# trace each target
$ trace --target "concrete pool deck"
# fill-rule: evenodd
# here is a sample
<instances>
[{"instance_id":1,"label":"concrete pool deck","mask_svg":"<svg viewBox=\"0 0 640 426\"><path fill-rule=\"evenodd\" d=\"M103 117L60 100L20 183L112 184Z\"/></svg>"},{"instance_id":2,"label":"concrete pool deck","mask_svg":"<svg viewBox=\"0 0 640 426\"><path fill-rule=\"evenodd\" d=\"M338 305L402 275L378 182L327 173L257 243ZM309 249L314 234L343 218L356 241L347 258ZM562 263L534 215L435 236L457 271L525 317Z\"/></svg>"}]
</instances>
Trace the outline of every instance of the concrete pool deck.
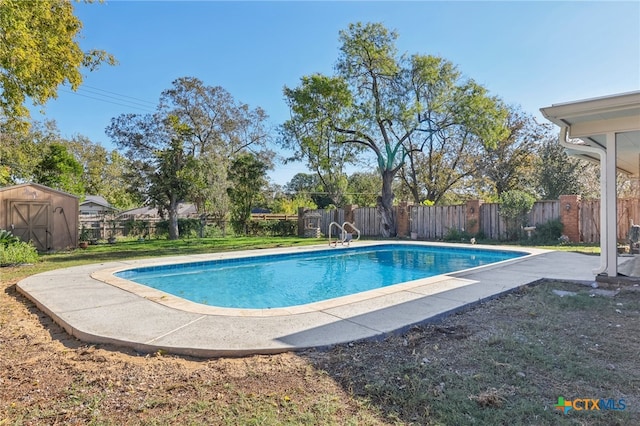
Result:
<instances>
[{"instance_id":1,"label":"concrete pool deck","mask_svg":"<svg viewBox=\"0 0 640 426\"><path fill-rule=\"evenodd\" d=\"M28 277L17 284L18 290L33 302L71 335L86 343L118 345L149 353L161 350L170 353L200 357L233 356L273 353L316 347L324 347L366 338L375 338L441 317L483 300L489 299L522 286L545 278L550 279L594 282L593 270L599 265L599 257L563 252L507 247L472 247L525 251L531 255L464 271L414 281L354 295L298 307L257 310L217 308L187 301L113 276L114 271L143 266L293 252L324 250L329 248L324 244L316 246L205 254L103 263L55 270ZM356 242L354 246L379 244L388 242Z\"/></svg>"}]
</instances>

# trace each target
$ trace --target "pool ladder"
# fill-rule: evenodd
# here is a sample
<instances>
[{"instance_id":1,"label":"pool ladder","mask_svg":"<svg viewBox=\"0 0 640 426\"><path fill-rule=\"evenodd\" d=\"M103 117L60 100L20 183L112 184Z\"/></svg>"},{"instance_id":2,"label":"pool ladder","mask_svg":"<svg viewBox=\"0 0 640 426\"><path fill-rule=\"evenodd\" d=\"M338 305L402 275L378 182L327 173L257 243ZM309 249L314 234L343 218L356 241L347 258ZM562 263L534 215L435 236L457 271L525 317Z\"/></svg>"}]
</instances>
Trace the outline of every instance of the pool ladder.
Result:
<instances>
[{"instance_id":1,"label":"pool ladder","mask_svg":"<svg viewBox=\"0 0 640 426\"><path fill-rule=\"evenodd\" d=\"M341 225L336 222L331 222L329 226L328 239L329 237L329 245L330 247L333 243L335 247L339 242L343 245L349 245L350 242L359 240L360 236L360 230L356 228L354 224L349 222L345 222ZM332 229L335 227L340 230L340 239L336 235L336 240L332 242ZM348 226L351 230L351 232L347 232L346 227ZM353 233L357 233L355 239L353 237Z\"/></svg>"}]
</instances>

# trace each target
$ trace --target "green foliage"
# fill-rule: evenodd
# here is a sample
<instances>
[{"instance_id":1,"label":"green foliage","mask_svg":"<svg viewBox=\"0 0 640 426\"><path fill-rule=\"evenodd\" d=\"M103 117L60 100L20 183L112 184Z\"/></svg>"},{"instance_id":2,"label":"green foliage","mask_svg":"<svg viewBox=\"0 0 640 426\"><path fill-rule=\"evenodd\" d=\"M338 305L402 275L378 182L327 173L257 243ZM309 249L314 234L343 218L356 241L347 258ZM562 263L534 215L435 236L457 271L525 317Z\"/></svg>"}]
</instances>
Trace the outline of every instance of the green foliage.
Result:
<instances>
[{"instance_id":1,"label":"green foliage","mask_svg":"<svg viewBox=\"0 0 640 426\"><path fill-rule=\"evenodd\" d=\"M2 229L0 229L0 245L2 245L6 247L17 243L20 242L20 239L12 234L12 232Z\"/></svg>"},{"instance_id":2,"label":"green foliage","mask_svg":"<svg viewBox=\"0 0 640 426\"><path fill-rule=\"evenodd\" d=\"M298 155L304 156L311 151L325 159L332 158L332 162L312 168L325 170L337 161L345 161L344 146L351 145L356 150L366 149L375 156L378 179L382 179L381 191L376 190L375 204L380 208L383 237L395 235L393 182L398 172L405 164L405 160L427 146L442 145L442 150L427 153L422 159L412 158L402 177L418 202L425 198L436 202L444 192L464 176L455 165L474 166L474 161L456 159L483 144L489 146L505 135L504 120L507 114L500 101L487 95L486 89L471 80L461 80L460 74L450 62L437 57L418 55L399 55L396 48L397 32L389 30L379 23L354 23L340 33L341 52L336 67L337 75L332 77L319 75L303 77L298 89L285 88L285 96L293 116L284 126L288 139L297 141ZM436 170L430 177L418 176L417 171ZM422 188L430 184L434 186L423 197ZM328 192L332 186L324 182ZM439 160L436 166L427 164ZM418 188L418 179L422 187Z\"/></svg>"},{"instance_id":3,"label":"green foliage","mask_svg":"<svg viewBox=\"0 0 640 426\"><path fill-rule=\"evenodd\" d=\"M473 237L469 233L463 230L460 230L456 228L449 228L446 234L443 239L444 241L451 242L467 242Z\"/></svg>"},{"instance_id":4,"label":"green foliage","mask_svg":"<svg viewBox=\"0 0 640 426\"><path fill-rule=\"evenodd\" d=\"M67 149L66 146L60 143L53 143L48 146L48 149L41 161L37 165L34 173L36 182L53 188L71 193L79 196L84 195L84 185L82 177L83 171L82 166Z\"/></svg>"},{"instance_id":5,"label":"green foliage","mask_svg":"<svg viewBox=\"0 0 640 426\"><path fill-rule=\"evenodd\" d=\"M90 238L89 231L83 223L79 236L79 241L89 241Z\"/></svg>"},{"instance_id":6,"label":"green foliage","mask_svg":"<svg viewBox=\"0 0 640 426\"><path fill-rule=\"evenodd\" d=\"M38 261L38 254L36 248L31 244L21 241L15 237L4 234L4 241L0 239L0 265L10 265L17 264L34 263ZM0 231L0 235L3 232L8 232L6 231Z\"/></svg>"},{"instance_id":7,"label":"green foliage","mask_svg":"<svg viewBox=\"0 0 640 426\"><path fill-rule=\"evenodd\" d=\"M267 165L254 155L250 154L242 154L233 162L229 170L228 177L233 186L228 189L228 194L232 203L231 220L232 227L237 234L241 234L248 231L247 227L250 221L251 211L262 189L266 184L266 175Z\"/></svg>"},{"instance_id":8,"label":"green foliage","mask_svg":"<svg viewBox=\"0 0 640 426\"><path fill-rule=\"evenodd\" d=\"M378 173L372 172L356 172L349 176L348 181L348 191L351 195L352 203L362 207L376 207L376 199L380 192L380 178Z\"/></svg>"},{"instance_id":9,"label":"green foliage","mask_svg":"<svg viewBox=\"0 0 640 426\"><path fill-rule=\"evenodd\" d=\"M585 167L585 164L576 158L570 158L566 153L565 148L560 145L555 139L547 139L540 148L538 155L537 172L537 184L540 195L543 199L554 200L558 199L560 195L579 194L581 190L580 175Z\"/></svg>"},{"instance_id":10,"label":"green foliage","mask_svg":"<svg viewBox=\"0 0 640 426\"><path fill-rule=\"evenodd\" d=\"M533 244L542 245L548 245L557 244L560 240L564 226L560 219L552 219L543 224L536 224L536 229L532 236L531 241Z\"/></svg>"},{"instance_id":11,"label":"green foliage","mask_svg":"<svg viewBox=\"0 0 640 426\"><path fill-rule=\"evenodd\" d=\"M482 199L488 200L488 196L499 197L503 192L516 189L525 190L533 188L536 171L536 150L539 143L550 131L548 126L538 124L533 117L511 106L507 120L507 127L509 131L507 136L498 140L495 146L486 147L480 159L480 166L474 184L477 193L485 191L488 193Z\"/></svg>"},{"instance_id":12,"label":"green foliage","mask_svg":"<svg viewBox=\"0 0 640 426\"><path fill-rule=\"evenodd\" d=\"M282 197L275 199L271 205L271 209L273 213L294 214L298 214L298 209L302 207L307 208L313 210L317 209L318 207L310 197L304 193L298 193L292 198Z\"/></svg>"},{"instance_id":13,"label":"green foliage","mask_svg":"<svg viewBox=\"0 0 640 426\"><path fill-rule=\"evenodd\" d=\"M270 236L274 237L279 236L283 237L290 236L297 236L297 221L289 220L272 220L270 221L266 220L264 221L250 221L248 227L250 236Z\"/></svg>"},{"instance_id":14,"label":"green foliage","mask_svg":"<svg viewBox=\"0 0 640 426\"><path fill-rule=\"evenodd\" d=\"M123 223L124 227L125 235L140 236L144 236L148 233L148 229L149 225L146 221L140 220L131 219Z\"/></svg>"},{"instance_id":15,"label":"green foliage","mask_svg":"<svg viewBox=\"0 0 640 426\"><path fill-rule=\"evenodd\" d=\"M67 0L28 1L16 0L2 0L0 4L0 82L0 114L11 120L19 121L26 125L24 119L29 117L29 110L23 105L27 97L36 105L44 105L48 100L57 96L57 90L60 85L67 84L75 91L83 81L82 68L94 69L102 63L115 64L115 59L104 51L94 50L83 52L78 42L82 25L81 21L75 16L72 2Z\"/></svg>"},{"instance_id":16,"label":"green foliage","mask_svg":"<svg viewBox=\"0 0 640 426\"><path fill-rule=\"evenodd\" d=\"M211 224L213 225L209 225L205 226L203 234L204 239L205 238L221 238L225 237L227 233L225 229L215 224Z\"/></svg>"},{"instance_id":17,"label":"green foliage","mask_svg":"<svg viewBox=\"0 0 640 426\"><path fill-rule=\"evenodd\" d=\"M526 223L528 213L530 212L535 202L535 198L526 192L518 190L511 190L503 193L500 197L500 215L504 217L507 224L508 239L517 239L520 234L521 227L529 224Z\"/></svg>"},{"instance_id":18,"label":"green foliage","mask_svg":"<svg viewBox=\"0 0 640 426\"><path fill-rule=\"evenodd\" d=\"M177 222L178 226L179 235L183 238L192 238L198 236L201 225L200 219L178 218ZM170 221L165 220L159 221L156 225L156 236L169 236Z\"/></svg>"}]
</instances>

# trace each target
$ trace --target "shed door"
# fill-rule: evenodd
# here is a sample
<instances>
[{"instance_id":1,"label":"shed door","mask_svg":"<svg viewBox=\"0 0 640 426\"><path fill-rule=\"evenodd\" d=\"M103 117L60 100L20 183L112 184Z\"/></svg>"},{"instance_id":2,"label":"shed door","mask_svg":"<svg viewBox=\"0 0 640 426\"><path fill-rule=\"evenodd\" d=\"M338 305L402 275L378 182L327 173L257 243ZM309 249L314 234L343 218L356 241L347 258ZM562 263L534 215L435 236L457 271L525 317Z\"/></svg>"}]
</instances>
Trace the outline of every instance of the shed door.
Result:
<instances>
[{"instance_id":1,"label":"shed door","mask_svg":"<svg viewBox=\"0 0 640 426\"><path fill-rule=\"evenodd\" d=\"M50 247L51 204L47 202L23 201L10 201L9 206L9 223L13 234L26 242L31 241L39 251L47 251Z\"/></svg>"}]
</instances>

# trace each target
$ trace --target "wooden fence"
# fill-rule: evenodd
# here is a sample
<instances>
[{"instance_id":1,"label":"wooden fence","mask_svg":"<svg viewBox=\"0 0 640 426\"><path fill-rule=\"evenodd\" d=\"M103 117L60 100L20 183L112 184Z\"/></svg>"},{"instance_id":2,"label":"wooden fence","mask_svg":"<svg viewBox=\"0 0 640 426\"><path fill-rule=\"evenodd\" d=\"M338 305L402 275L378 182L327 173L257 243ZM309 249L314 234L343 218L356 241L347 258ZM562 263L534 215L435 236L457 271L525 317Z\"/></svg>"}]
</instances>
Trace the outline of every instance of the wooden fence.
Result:
<instances>
[{"instance_id":1,"label":"wooden fence","mask_svg":"<svg viewBox=\"0 0 640 426\"><path fill-rule=\"evenodd\" d=\"M421 239L430 239L428 240L442 239L454 230L459 231L464 231L467 226L466 219L466 205L453 205L451 206L409 206L410 232Z\"/></svg>"},{"instance_id":2,"label":"wooden fence","mask_svg":"<svg viewBox=\"0 0 640 426\"><path fill-rule=\"evenodd\" d=\"M449 233L467 231L477 225L479 233L490 239L499 240L507 239L506 224L500 213L498 203L486 203L480 205L477 217L477 224L471 223L466 205L438 206L407 206L409 223L405 229L420 239L434 240L445 239ZM118 237L135 234L126 220L107 218L100 216L90 216L80 215L80 225L85 227L92 239L106 239L110 234ZM600 200L584 200L579 203L579 232L581 241L589 243L598 243L600 238ZM618 199L618 218L617 237L620 242L626 240L631 224L640 224L640 199ZM381 235L379 212L372 206L353 209L352 215L355 225L361 232L361 236L376 237ZM536 202L528 218L528 223L533 226L546 223L550 220L560 219L563 207L558 200ZM330 222L343 223L347 215L344 209L316 210L307 212L315 214L322 235L328 235ZM294 221L298 219L298 215L266 214L254 214L251 220L283 220ZM146 217L136 219L146 223L145 234L153 236L157 223L162 219Z\"/></svg>"},{"instance_id":3,"label":"wooden fence","mask_svg":"<svg viewBox=\"0 0 640 426\"><path fill-rule=\"evenodd\" d=\"M590 243L598 243L600 240L600 199L594 199L592 200L585 200L581 202L580 211L580 234L582 241ZM631 224L640 224L640 199L633 198L627 199L618 199L617 204L617 241L626 241Z\"/></svg>"}]
</instances>

